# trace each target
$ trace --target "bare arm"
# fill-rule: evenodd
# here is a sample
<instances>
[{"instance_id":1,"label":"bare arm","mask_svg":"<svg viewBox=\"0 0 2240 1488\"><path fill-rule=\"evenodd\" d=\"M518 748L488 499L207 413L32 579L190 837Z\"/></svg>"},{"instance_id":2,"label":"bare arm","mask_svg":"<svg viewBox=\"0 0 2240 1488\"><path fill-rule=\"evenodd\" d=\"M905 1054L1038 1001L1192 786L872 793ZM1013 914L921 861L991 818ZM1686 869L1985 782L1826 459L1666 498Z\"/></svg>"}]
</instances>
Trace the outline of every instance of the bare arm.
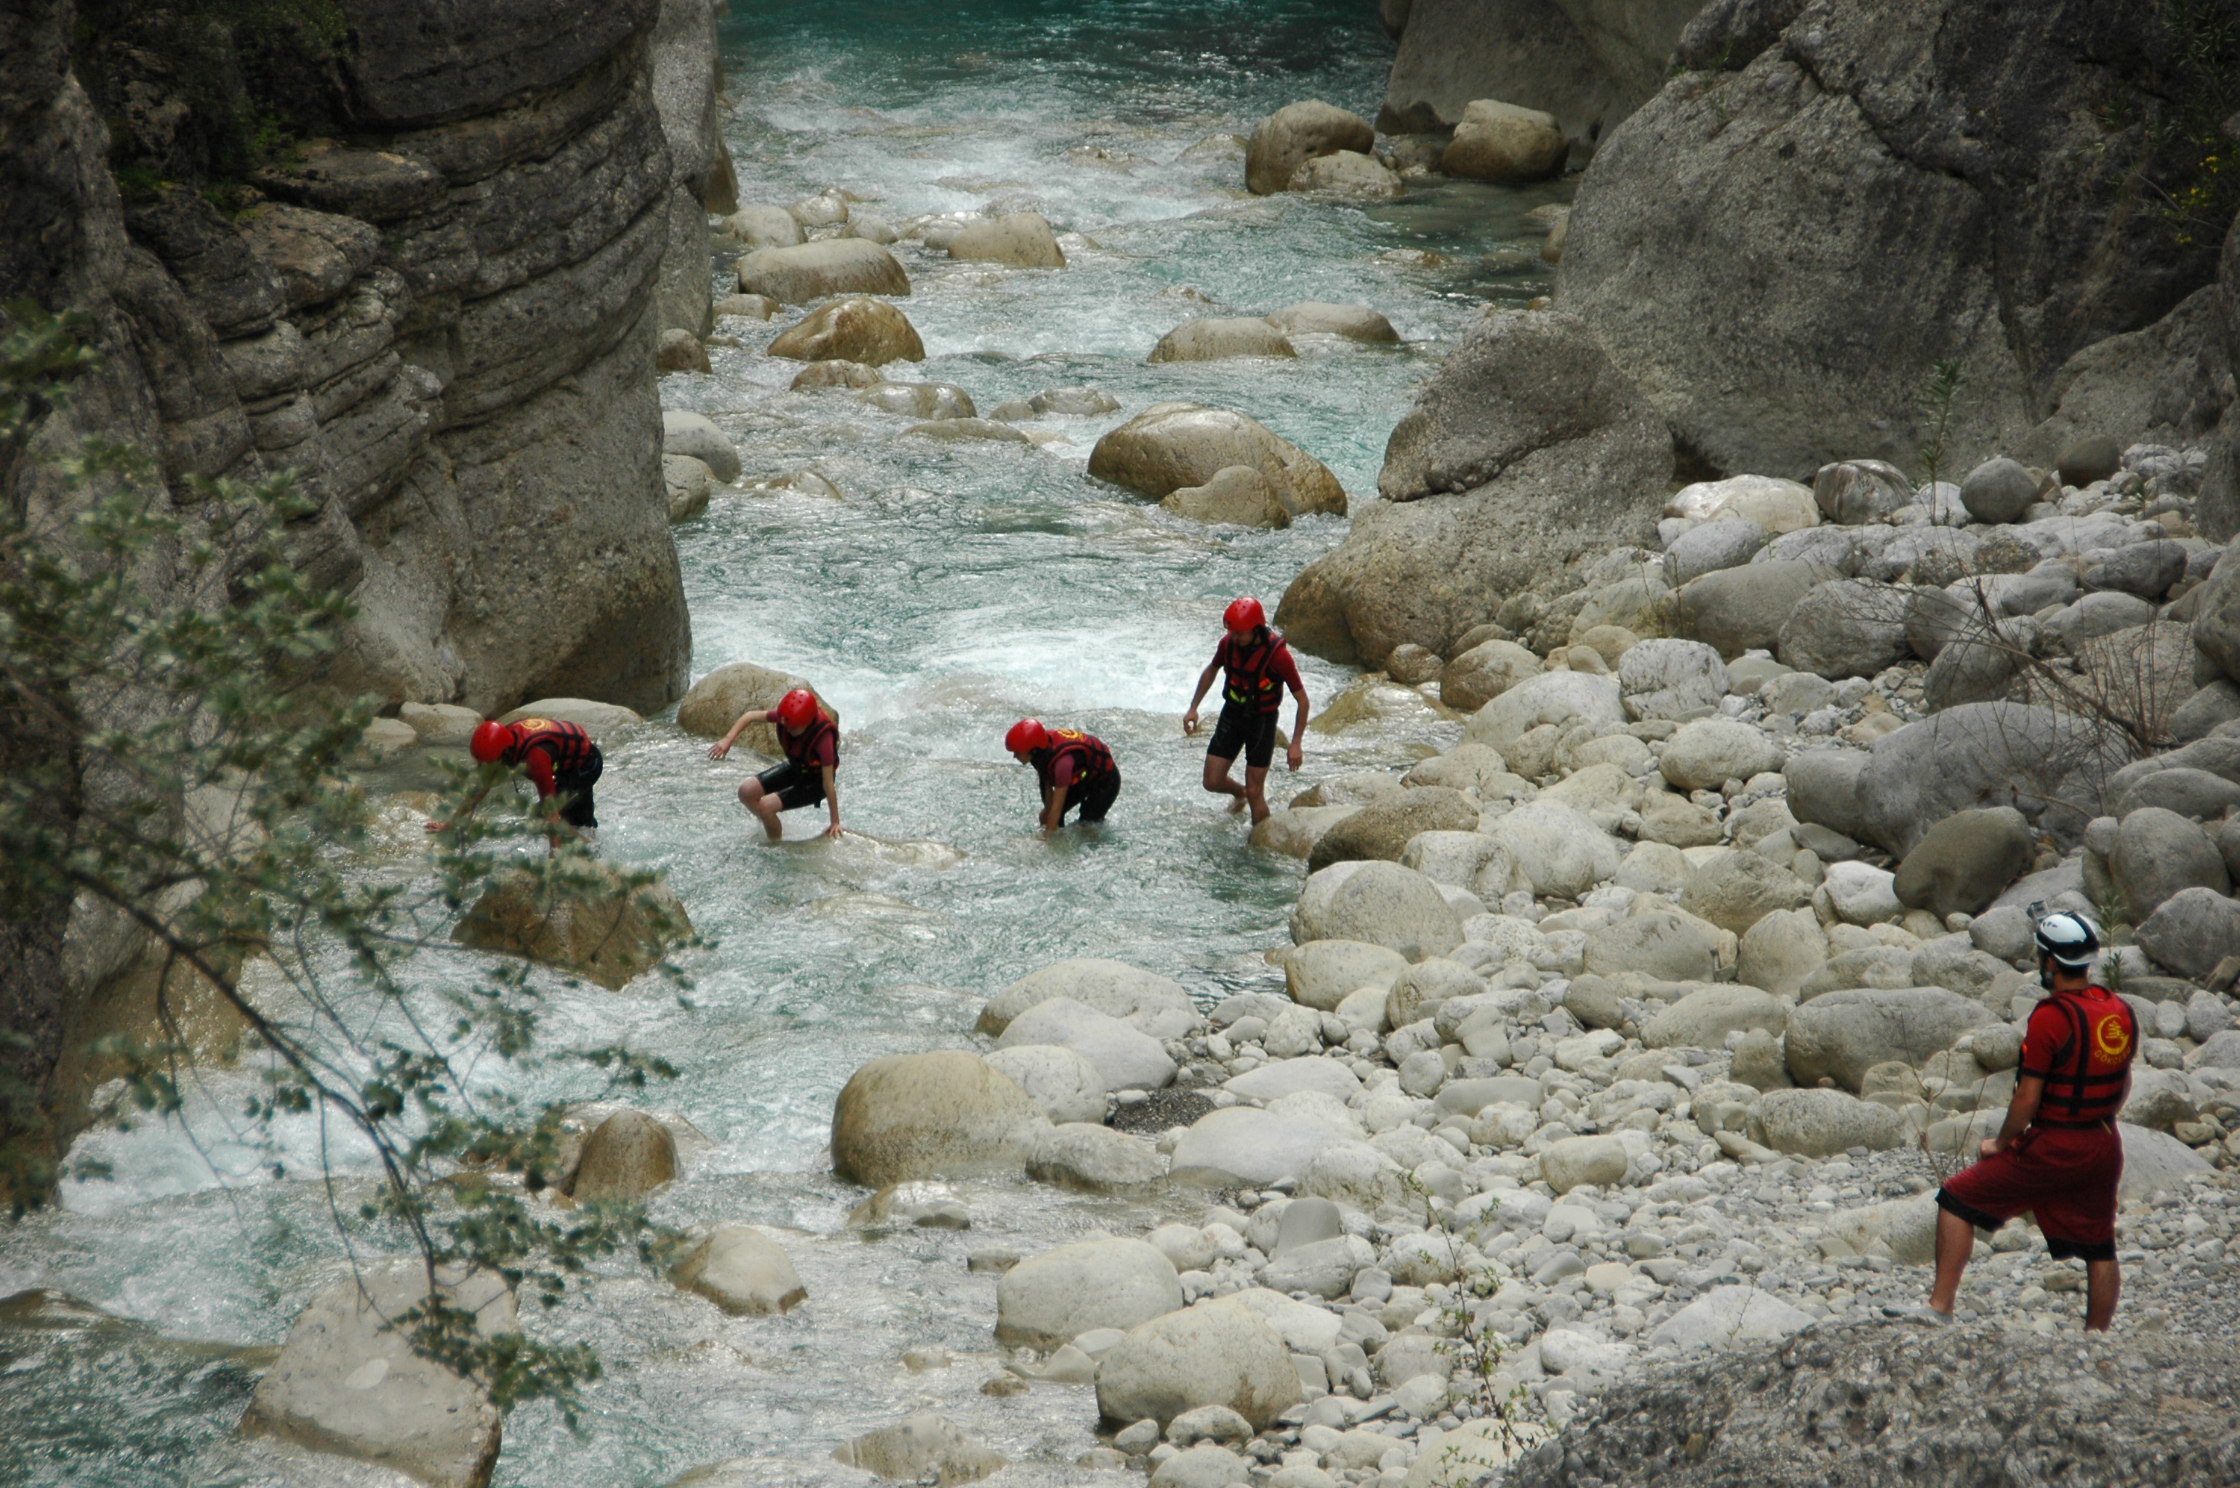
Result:
<instances>
[{"instance_id":1,"label":"bare arm","mask_svg":"<svg viewBox=\"0 0 2240 1488\"><path fill-rule=\"evenodd\" d=\"M1044 831L1055 831L1062 823L1066 800L1069 790L1069 786L1060 785L1050 788L1046 794L1046 805L1040 822Z\"/></svg>"},{"instance_id":2,"label":"bare arm","mask_svg":"<svg viewBox=\"0 0 2240 1488\"><path fill-rule=\"evenodd\" d=\"M719 760L725 758L742 732L752 725L769 721L775 715L769 710L758 709L745 711L719 741L710 747L708 753L710 758Z\"/></svg>"},{"instance_id":3,"label":"bare arm","mask_svg":"<svg viewBox=\"0 0 2240 1488\"><path fill-rule=\"evenodd\" d=\"M1194 734L1197 728L1199 706L1221 669L1218 656L1201 673L1184 719L1185 734Z\"/></svg>"},{"instance_id":4,"label":"bare arm","mask_svg":"<svg viewBox=\"0 0 2240 1488\"><path fill-rule=\"evenodd\" d=\"M823 783L830 812L830 824L824 836L842 836L842 828L836 768L832 765L822 765L821 769Z\"/></svg>"},{"instance_id":5,"label":"bare arm","mask_svg":"<svg viewBox=\"0 0 2240 1488\"><path fill-rule=\"evenodd\" d=\"M1296 703L1295 717L1286 756L1287 769L1296 773L1303 762L1303 733L1306 726L1310 710L1309 697L1302 684L1294 682L1289 686Z\"/></svg>"},{"instance_id":6,"label":"bare arm","mask_svg":"<svg viewBox=\"0 0 2240 1488\"><path fill-rule=\"evenodd\" d=\"M2046 1082L2042 1077L2025 1075L2019 1078L2002 1128L1998 1136L1983 1143L1980 1150L1983 1156L1991 1156L2006 1149L2034 1119L2042 1100Z\"/></svg>"}]
</instances>

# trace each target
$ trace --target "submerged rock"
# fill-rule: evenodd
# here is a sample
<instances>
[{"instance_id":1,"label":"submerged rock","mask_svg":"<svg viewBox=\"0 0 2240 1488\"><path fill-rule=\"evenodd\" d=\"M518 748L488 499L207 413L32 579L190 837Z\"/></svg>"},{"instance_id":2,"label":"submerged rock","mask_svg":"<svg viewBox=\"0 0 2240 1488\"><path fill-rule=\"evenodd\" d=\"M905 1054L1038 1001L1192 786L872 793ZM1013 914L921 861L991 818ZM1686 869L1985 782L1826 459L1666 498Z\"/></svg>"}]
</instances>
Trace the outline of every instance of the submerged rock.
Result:
<instances>
[{"instance_id":1,"label":"submerged rock","mask_svg":"<svg viewBox=\"0 0 2240 1488\"><path fill-rule=\"evenodd\" d=\"M299 1315L273 1366L259 1382L240 1425L244 1433L282 1437L319 1452L339 1453L403 1471L433 1488L482 1488L488 1481L500 1448L501 1415L480 1387L413 1351L405 1334L389 1324L429 1299L427 1272L416 1260L380 1263L324 1289ZM517 1331L514 1296L496 1275L478 1273L441 1279L441 1301L470 1312L486 1337Z\"/></svg>"},{"instance_id":2,"label":"submerged rock","mask_svg":"<svg viewBox=\"0 0 2240 1488\"><path fill-rule=\"evenodd\" d=\"M1063 268L1067 261L1046 219L1034 212L1021 212L967 225L950 240L947 250L953 259L993 262L1016 267Z\"/></svg>"},{"instance_id":3,"label":"submerged rock","mask_svg":"<svg viewBox=\"0 0 2240 1488\"><path fill-rule=\"evenodd\" d=\"M1294 357L1297 353L1286 336L1265 319L1205 317L1186 322L1161 338L1147 359L1152 363L1215 360L1236 357Z\"/></svg>"},{"instance_id":4,"label":"submerged rock","mask_svg":"<svg viewBox=\"0 0 2240 1488\"><path fill-rule=\"evenodd\" d=\"M519 956L581 974L615 991L658 964L669 949L695 934L682 903L663 880L636 887L627 883L622 870L596 860L577 870L592 876L590 885L555 888L533 869L515 869L499 876L460 920L454 937L464 945Z\"/></svg>"},{"instance_id":5,"label":"submerged rock","mask_svg":"<svg viewBox=\"0 0 2240 1488\"><path fill-rule=\"evenodd\" d=\"M670 1272L671 1281L714 1302L726 1312L736 1315L755 1316L786 1313L807 1299L807 1289L783 1248L755 1228L737 1223L715 1226Z\"/></svg>"},{"instance_id":6,"label":"submerged rock","mask_svg":"<svg viewBox=\"0 0 2240 1488\"><path fill-rule=\"evenodd\" d=\"M937 1415L922 1414L862 1435L834 1450L833 1459L883 1479L949 1488L985 1478L1007 1466L1007 1459L962 1432L956 1425Z\"/></svg>"},{"instance_id":7,"label":"submerged rock","mask_svg":"<svg viewBox=\"0 0 2240 1488\"><path fill-rule=\"evenodd\" d=\"M898 259L884 246L859 238L838 238L795 246L758 249L738 261L737 286L744 293L761 294L786 304L804 304L833 295L909 295L910 282Z\"/></svg>"},{"instance_id":8,"label":"submerged rock","mask_svg":"<svg viewBox=\"0 0 2240 1488\"><path fill-rule=\"evenodd\" d=\"M1325 511L1343 516L1347 508L1347 495L1335 476L1321 462L1244 414L1187 403L1158 403L1098 439L1087 467L1091 476L1156 499L1183 487L1203 486L1227 466L1250 466L1271 481L1292 516Z\"/></svg>"}]
</instances>

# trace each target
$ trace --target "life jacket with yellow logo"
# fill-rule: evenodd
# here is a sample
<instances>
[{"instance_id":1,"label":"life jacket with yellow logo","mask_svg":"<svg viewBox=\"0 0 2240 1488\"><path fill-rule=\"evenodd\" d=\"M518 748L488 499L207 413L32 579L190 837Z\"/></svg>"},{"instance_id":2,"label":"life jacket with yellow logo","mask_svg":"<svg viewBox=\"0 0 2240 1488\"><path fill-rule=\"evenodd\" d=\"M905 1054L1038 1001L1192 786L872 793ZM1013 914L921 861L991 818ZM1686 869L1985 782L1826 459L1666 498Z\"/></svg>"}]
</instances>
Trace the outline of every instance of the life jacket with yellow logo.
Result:
<instances>
[{"instance_id":1,"label":"life jacket with yellow logo","mask_svg":"<svg viewBox=\"0 0 2240 1488\"><path fill-rule=\"evenodd\" d=\"M2039 1006L2050 1007L2068 1022L2068 1033L2044 1070L2025 1068L2024 1073L2044 1079L2045 1087L2035 1123L2055 1127L2094 1127L2113 1120L2125 1099L2128 1073L2138 1042L2135 1016L2124 1000L2094 985L2079 993L2057 992Z\"/></svg>"}]
</instances>

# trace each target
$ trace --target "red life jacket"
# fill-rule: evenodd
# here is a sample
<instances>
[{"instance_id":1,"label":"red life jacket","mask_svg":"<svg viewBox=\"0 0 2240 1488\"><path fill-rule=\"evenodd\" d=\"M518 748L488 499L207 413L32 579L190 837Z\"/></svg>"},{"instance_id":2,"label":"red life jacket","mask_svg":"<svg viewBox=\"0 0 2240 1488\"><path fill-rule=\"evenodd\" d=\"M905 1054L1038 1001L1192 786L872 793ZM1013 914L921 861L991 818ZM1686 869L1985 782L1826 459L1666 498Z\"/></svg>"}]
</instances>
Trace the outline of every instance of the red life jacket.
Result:
<instances>
[{"instance_id":1,"label":"red life jacket","mask_svg":"<svg viewBox=\"0 0 2240 1488\"><path fill-rule=\"evenodd\" d=\"M501 757L508 766L520 766L532 751L544 752L556 777L577 773L587 767L598 751L588 732L576 723L531 717L514 723L515 740Z\"/></svg>"},{"instance_id":2,"label":"red life jacket","mask_svg":"<svg viewBox=\"0 0 2240 1488\"><path fill-rule=\"evenodd\" d=\"M2045 1088L2035 1124L2070 1128L2099 1126L2114 1119L2125 1097L2128 1073L2137 1045L2136 1019L2130 1007L2120 999L2094 987L2102 996L2091 1001L2059 993L2046 999L2039 1007L2052 1007L2066 1019L2070 1030L2051 1061L2052 1068L2044 1074Z\"/></svg>"},{"instance_id":3,"label":"red life jacket","mask_svg":"<svg viewBox=\"0 0 2240 1488\"><path fill-rule=\"evenodd\" d=\"M1283 683L1274 674L1274 665L1285 649L1284 639L1270 628L1262 626L1259 643L1247 651L1237 647L1232 637L1224 635L1217 656L1226 671L1225 703L1246 707L1257 713L1279 711Z\"/></svg>"},{"instance_id":4,"label":"red life jacket","mask_svg":"<svg viewBox=\"0 0 2240 1488\"><path fill-rule=\"evenodd\" d=\"M1070 729L1048 730L1051 745L1045 750L1035 752L1034 763L1042 784L1047 789L1055 789L1055 766L1061 758L1072 757L1075 776L1068 789L1078 790L1095 781L1117 775L1117 765L1108 747L1100 740L1082 731Z\"/></svg>"},{"instance_id":5,"label":"red life jacket","mask_svg":"<svg viewBox=\"0 0 2240 1488\"><path fill-rule=\"evenodd\" d=\"M833 767L837 768L838 742L836 725L821 710L810 724L797 735L790 734L783 726L773 725L784 755L790 763L812 769L821 768L821 763L815 757L822 740L829 736L833 739Z\"/></svg>"}]
</instances>

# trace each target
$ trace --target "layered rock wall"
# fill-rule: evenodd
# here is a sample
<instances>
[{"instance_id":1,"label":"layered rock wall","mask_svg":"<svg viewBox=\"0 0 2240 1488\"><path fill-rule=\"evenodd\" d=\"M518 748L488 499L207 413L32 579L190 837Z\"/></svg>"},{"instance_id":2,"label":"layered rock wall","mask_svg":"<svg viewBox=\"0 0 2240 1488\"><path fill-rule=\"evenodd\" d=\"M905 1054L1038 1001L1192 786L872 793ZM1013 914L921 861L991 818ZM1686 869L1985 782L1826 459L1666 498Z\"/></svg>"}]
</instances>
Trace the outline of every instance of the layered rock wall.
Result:
<instances>
[{"instance_id":1,"label":"layered rock wall","mask_svg":"<svg viewBox=\"0 0 2240 1488\"><path fill-rule=\"evenodd\" d=\"M2141 0L2061 0L2020 10L1986 0L1815 0L1803 5L1720 0L1688 27L1678 51L1683 70L1606 141L1581 181L1556 292L1672 421L1684 451L1709 470L1808 477L1824 461L1872 455L1912 469L1931 422L1923 391L1938 363L1956 363L1966 376L1943 453L1955 470L1998 448L2024 449L2032 428L2070 408L2067 426L2108 421L2124 408L2170 432L2198 437L2230 398L2230 372L2200 326L2169 324L2143 344L2080 353L2162 322L2211 281L2232 209L2215 161L2229 97L2230 3L2175 9Z\"/></svg>"},{"instance_id":2,"label":"layered rock wall","mask_svg":"<svg viewBox=\"0 0 2240 1488\"><path fill-rule=\"evenodd\" d=\"M165 497L192 525L197 479L295 472L315 506L289 533L298 566L357 602L328 681L339 691L500 711L531 696L582 695L657 710L687 681L691 642L663 485L654 353L662 285L686 325L705 315L710 276L703 202L720 201L730 174L716 135L713 14L707 0L634 0L590 8L560 0L342 0L251 29L206 0L147 5L43 0L0 12L0 301L83 313L101 360L36 432L29 460L0 455L0 493L37 531L66 516L72 499L52 461L92 438L139 446L157 463ZM45 1109L0 1108L0 1140L67 1133L86 1042L153 998L140 938L115 915L50 898L0 925L0 1025L21 1037L0 1048L0 1098L44 1091ZM19 772L69 751L69 724L0 718L0 766Z\"/></svg>"},{"instance_id":3,"label":"layered rock wall","mask_svg":"<svg viewBox=\"0 0 2240 1488\"><path fill-rule=\"evenodd\" d=\"M177 138L195 119L189 84L132 39L96 43L100 112L72 74L61 39L18 58L22 107L45 121L42 144L11 154L10 169L49 181L50 221L12 223L4 292L94 314L106 367L73 414L77 428L147 445L176 494L193 478L297 471L320 508L296 536L298 562L358 603L334 682L396 701L458 701L493 712L531 695L583 695L656 709L682 689L690 640L659 472L659 422L652 372L656 292L681 188L653 88L657 5L635 0L584 15L557 0L474 7L353 0L308 114L334 131L263 150L230 180L165 179L155 169L191 152ZM118 188L101 166L112 149L139 163ZM712 69L712 18L700 4L699 56ZM51 35L67 37L68 10L46 11ZM699 285L708 290L703 219Z\"/></svg>"}]
</instances>

